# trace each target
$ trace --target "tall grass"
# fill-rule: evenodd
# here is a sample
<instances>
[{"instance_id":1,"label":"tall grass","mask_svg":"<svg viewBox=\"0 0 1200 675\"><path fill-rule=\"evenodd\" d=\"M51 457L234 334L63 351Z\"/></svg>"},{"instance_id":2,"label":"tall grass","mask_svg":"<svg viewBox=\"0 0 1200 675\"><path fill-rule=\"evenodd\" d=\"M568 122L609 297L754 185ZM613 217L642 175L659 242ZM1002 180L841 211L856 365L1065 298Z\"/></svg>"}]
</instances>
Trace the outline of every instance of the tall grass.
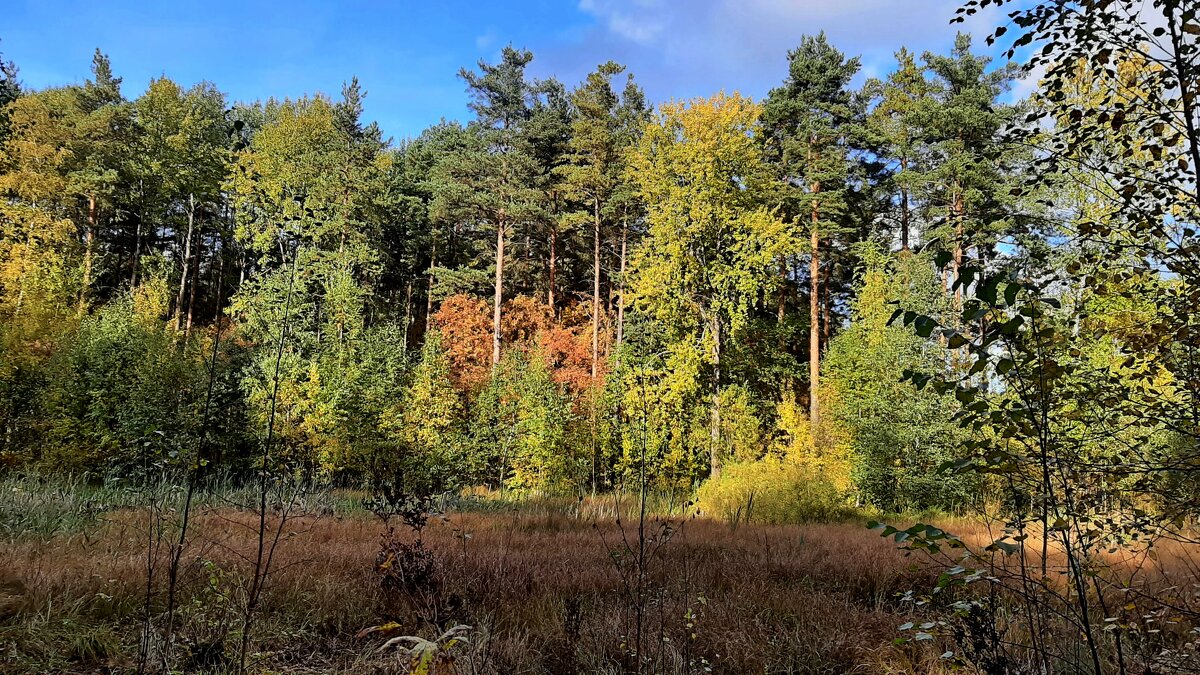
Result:
<instances>
[{"instance_id":1,"label":"tall grass","mask_svg":"<svg viewBox=\"0 0 1200 675\"><path fill-rule=\"evenodd\" d=\"M109 513L144 507L147 495L145 490L119 480L97 480L71 476L41 476L10 474L0 477L0 540L11 542L28 539L45 540L64 535L85 535L101 525ZM232 507L250 502L256 494L256 486L240 484L226 476L218 475L200 483L194 499L196 506L208 508ZM313 489L304 496L303 510L332 516L366 513L364 492L353 489ZM167 480L155 489L166 491L180 490L180 482Z\"/></svg>"},{"instance_id":2,"label":"tall grass","mask_svg":"<svg viewBox=\"0 0 1200 675\"><path fill-rule=\"evenodd\" d=\"M636 537L636 522L622 525L536 509L532 512L455 513L433 521L421 536L439 564L435 595L420 601L437 603L436 627L425 622L426 608L391 605L373 570L379 544L378 525L372 518L302 515L295 520L297 536L280 541L270 592L263 597L253 641L252 667L260 670L387 671L395 657L377 654L379 639L355 639L359 630L395 619L402 634L434 638L460 622L474 627L468 644L455 649L459 673L620 672L629 668L628 597L602 538ZM872 532L854 525L744 526L735 531L719 522L695 520L659 550L659 562L648 567L645 653L654 657L652 672L865 672L935 672L936 654L924 645L894 646L895 627L911 617L893 601L898 592L933 579ZM114 511L90 531L90 538L58 535L47 541L25 539L0 549L0 567L22 586L8 614L0 616L0 638L13 672L96 672L128 666L136 653L137 624L142 609L144 537L139 534L140 513ZM253 573L257 515L252 512L204 506L195 513L195 537L181 571L179 630L183 664L203 662L223 626L235 644L241 591Z\"/></svg>"}]
</instances>

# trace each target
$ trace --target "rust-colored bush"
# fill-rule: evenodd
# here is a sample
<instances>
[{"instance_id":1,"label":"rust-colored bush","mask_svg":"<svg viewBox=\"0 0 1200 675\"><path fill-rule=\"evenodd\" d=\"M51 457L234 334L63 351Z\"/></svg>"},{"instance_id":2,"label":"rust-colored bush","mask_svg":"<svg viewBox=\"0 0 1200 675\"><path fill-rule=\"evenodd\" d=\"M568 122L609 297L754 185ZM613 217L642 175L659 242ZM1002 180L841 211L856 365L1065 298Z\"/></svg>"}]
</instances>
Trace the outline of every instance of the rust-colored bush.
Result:
<instances>
[{"instance_id":1,"label":"rust-colored bush","mask_svg":"<svg viewBox=\"0 0 1200 675\"><path fill-rule=\"evenodd\" d=\"M492 348L492 332L489 305L483 300L460 294L445 299L433 317L433 326L442 333L444 346L451 364L451 378L457 388L463 391L474 391L486 380L490 372Z\"/></svg>"}]
</instances>

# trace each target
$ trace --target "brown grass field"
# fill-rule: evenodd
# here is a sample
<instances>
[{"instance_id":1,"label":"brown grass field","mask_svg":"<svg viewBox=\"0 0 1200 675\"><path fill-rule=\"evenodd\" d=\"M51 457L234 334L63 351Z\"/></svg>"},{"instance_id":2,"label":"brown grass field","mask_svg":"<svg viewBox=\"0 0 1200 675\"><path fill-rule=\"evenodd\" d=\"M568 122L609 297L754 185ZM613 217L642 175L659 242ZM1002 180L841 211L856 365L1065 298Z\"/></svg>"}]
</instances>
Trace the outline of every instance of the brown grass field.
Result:
<instances>
[{"instance_id":1,"label":"brown grass field","mask_svg":"<svg viewBox=\"0 0 1200 675\"><path fill-rule=\"evenodd\" d=\"M259 672L407 672L397 655L378 652L383 633L355 637L363 628L395 621L392 633L431 636L454 624L469 624L468 642L453 649L455 673L564 673L636 671L637 613L642 613L641 672L803 673L881 673L930 672L937 668L937 649L894 645L898 624L910 619L896 594L929 583L933 573L860 524L733 527L699 519L670 521L671 535L663 538L662 521L651 521L639 602L636 525L597 522L562 514L457 513L430 523L422 539L434 562L425 568L412 559L399 561L422 571L385 588L376 566L383 526L370 516L298 518L290 522L276 556L253 639L252 666ZM148 562L145 519L137 512L110 513L94 531L12 543L0 552L0 665L5 672L119 672L135 668L145 608L147 564L157 564L151 614L162 612L165 547ZM211 645L235 655L245 583L256 541L253 514L210 510L195 521L181 582L181 648L194 654L189 667L222 666ZM398 541L411 542L412 534L398 531Z\"/></svg>"},{"instance_id":2,"label":"brown grass field","mask_svg":"<svg viewBox=\"0 0 1200 675\"><path fill-rule=\"evenodd\" d=\"M279 545L251 641L251 672L406 673L410 663L378 648L390 635L436 636L452 625L468 625L467 641L446 652L445 673L934 673L948 671L939 641L899 644L899 624L924 620L900 594L929 589L939 569L857 523L737 527L702 519L649 520L640 594L636 526L554 512L500 511L485 513L456 513L431 521L417 550L412 533L399 527L389 556L381 554L383 524L369 515L298 517L289 522ZM167 546L148 557L145 512L112 511L88 531L13 541L0 550L0 672L135 673L146 608L148 564L157 570L150 589L152 626L162 626ZM230 670L234 665L257 522L250 512L208 509L196 515L180 581L178 664L184 672ZM956 529L981 542L987 533L980 525L959 521ZM387 630L364 634L362 629L391 623Z\"/></svg>"}]
</instances>

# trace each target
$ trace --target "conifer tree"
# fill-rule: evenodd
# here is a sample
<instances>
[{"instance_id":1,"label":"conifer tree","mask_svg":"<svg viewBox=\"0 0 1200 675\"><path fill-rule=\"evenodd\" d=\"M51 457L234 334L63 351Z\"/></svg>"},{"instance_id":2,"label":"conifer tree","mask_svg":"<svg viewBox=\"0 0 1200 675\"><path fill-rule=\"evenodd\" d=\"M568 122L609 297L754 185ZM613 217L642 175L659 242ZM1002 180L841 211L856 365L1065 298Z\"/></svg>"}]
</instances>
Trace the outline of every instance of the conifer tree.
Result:
<instances>
[{"instance_id":1,"label":"conifer tree","mask_svg":"<svg viewBox=\"0 0 1200 675\"><path fill-rule=\"evenodd\" d=\"M9 131L7 106L21 95L20 84L18 78L18 69L14 62L4 60L2 51L0 54L0 147L6 141Z\"/></svg>"},{"instance_id":2,"label":"conifer tree","mask_svg":"<svg viewBox=\"0 0 1200 675\"><path fill-rule=\"evenodd\" d=\"M573 112L570 99L564 87L558 80L552 78L535 83L530 118L522 133L534 163L534 172L531 185L538 192L534 210L525 226L526 255L525 286L530 292L544 290L550 307L557 312L560 263L563 257L562 234L569 207L569 199L560 170L566 161L572 130ZM545 266L540 265L544 255L537 248L544 241L546 245L544 253Z\"/></svg>"},{"instance_id":3,"label":"conifer tree","mask_svg":"<svg viewBox=\"0 0 1200 675\"><path fill-rule=\"evenodd\" d=\"M922 58L934 78L933 104L925 107L923 122L933 155L924 179L926 198L936 224L930 234L950 256L950 272L955 279L964 263L965 250L974 247L983 257L995 242L997 232L1004 227L1004 197L1008 194L1001 164L998 130L1013 116L1014 108L1000 103L997 99L1010 85L1016 71L1011 65L988 71L989 58L972 54L970 35L959 33L950 56L927 53ZM961 306L963 289L960 285L955 293L957 305Z\"/></svg>"},{"instance_id":4,"label":"conifer tree","mask_svg":"<svg viewBox=\"0 0 1200 675\"><path fill-rule=\"evenodd\" d=\"M533 57L531 52L507 46L503 51L500 63L494 65L481 61L477 73L464 68L459 72L471 96L470 109L477 115L470 127L479 140L438 164L443 188L440 198L445 205L495 232L492 367L500 362L502 335L501 319L504 293L505 246L513 224L524 222L533 215L537 194L530 186L537 166L521 133L531 115L532 86L525 76L525 70Z\"/></svg>"},{"instance_id":5,"label":"conifer tree","mask_svg":"<svg viewBox=\"0 0 1200 675\"><path fill-rule=\"evenodd\" d=\"M612 87L611 79L623 71L624 67L610 61L600 65L571 96L578 115L572 128L570 163L562 169L572 194L586 206L592 230L592 379L596 378L598 373L601 302L601 255L603 232L603 220L609 210L609 200L619 184L623 161L623 153L618 114L621 102Z\"/></svg>"},{"instance_id":6,"label":"conifer tree","mask_svg":"<svg viewBox=\"0 0 1200 675\"><path fill-rule=\"evenodd\" d=\"M815 426L819 420L820 408L818 399L821 344L822 250L845 207L849 161L848 139L858 118L848 84L861 65L857 57L848 59L829 44L822 32L816 37L804 36L799 47L789 52L789 74L783 85L772 90L763 105L763 123L766 131L768 158L779 167L785 182L780 199L784 214L797 221L802 218L809 223L810 253L809 276L809 363L810 417Z\"/></svg>"},{"instance_id":7,"label":"conifer tree","mask_svg":"<svg viewBox=\"0 0 1200 675\"><path fill-rule=\"evenodd\" d=\"M932 102L933 85L927 80L924 69L907 49L901 48L895 55L897 67L884 81L872 80L865 88L878 99L868 121L870 130L880 145L885 159L896 167L892 176L900 200L897 206L898 236L901 251L910 250L914 221L913 194L922 172L926 168L928 150L925 130L922 123Z\"/></svg>"}]
</instances>

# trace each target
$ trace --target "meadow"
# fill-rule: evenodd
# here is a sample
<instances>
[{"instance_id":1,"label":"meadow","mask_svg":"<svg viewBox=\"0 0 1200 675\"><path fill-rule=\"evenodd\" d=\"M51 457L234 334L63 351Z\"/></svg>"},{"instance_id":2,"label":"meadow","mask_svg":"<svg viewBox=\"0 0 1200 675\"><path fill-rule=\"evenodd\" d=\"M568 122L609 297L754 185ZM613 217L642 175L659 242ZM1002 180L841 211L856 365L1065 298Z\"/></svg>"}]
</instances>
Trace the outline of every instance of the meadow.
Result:
<instances>
[{"instance_id":1,"label":"meadow","mask_svg":"<svg viewBox=\"0 0 1200 675\"><path fill-rule=\"evenodd\" d=\"M693 515L651 516L640 540L637 521L619 517L637 504L629 499L548 500L519 506L498 502L473 502L430 520L415 549L416 533L399 526L393 535L350 494L338 499L325 495L293 514L280 543L264 597L249 660L255 672L408 672L411 665L399 652L379 649L389 637L411 635L434 639L454 625L466 625L464 642L438 651L454 668L436 672L488 673L655 672L885 673L937 671L939 650L925 645L896 645L897 626L912 619L913 608L897 600L904 591L930 583L937 574L857 522L788 526L732 525ZM18 485L5 484L5 545L0 551L0 642L5 672L130 672L138 670L147 613L147 568L157 571L148 607L153 621L162 611L166 547L148 551L147 510L120 506L113 494L79 497L80 490L45 490L17 499ZM234 666L227 655L236 651L247 579L257 536L256 515L227 505L235 497L211 497L198 506L180 576L180 645L187 655L183 669L220 671ZM639 545L647 551L639 566Z\"/></svg>"},{"instance_id":2,"label":"meadow","mask_svg":"<svg viewBox=\"0 0 1200 675\"><path fill-rule=\"evenodd\" d=\"M952 587L929 597L957 553L932 554L903 549L856 519L777 526L706 516L693 505L651 499L644 520L635 495L508 501L494 494L445 500L414 528L370 510L371 503L362 492L326 491L297 498L293 507L270 506L265 531L279 538L253 621L245 670L258 673L897 673L989 672L986 654L972 653L970 667L963 666L961 649L979 648L987 635L971 633L969 616L951 626L943 621L964 593L986 598L988 591ZM0 555L0 672L108 673L160 671L170 544L177 531L175 512L132 491L8 479L0 497L0 523L5 540ZM179 570L171 640L175 672L236 672L259 530L258 513L238 505L249 495L227 487L198 494ZM1184 587L1182 613L1194 611L1196 565L1187 548L1162 542L1158 555L1107 559L1115 578L1135 569L1143 591ZM1147 672L1187 672L1187 660L1165 668L1164 645L1186 648L1188 631L1164 619L1145 645ZM980 518L945 518L937 522L980 551L997 536ZM1000 576L1019 561L1001 556L991 573ZM1004 632L1003 612L995 613L990 630ZM1073 639L1062 631L1054 639L1064 645ZM1127 640L1127 658L1138 648Z\"/></svg>"}]
</instances>

